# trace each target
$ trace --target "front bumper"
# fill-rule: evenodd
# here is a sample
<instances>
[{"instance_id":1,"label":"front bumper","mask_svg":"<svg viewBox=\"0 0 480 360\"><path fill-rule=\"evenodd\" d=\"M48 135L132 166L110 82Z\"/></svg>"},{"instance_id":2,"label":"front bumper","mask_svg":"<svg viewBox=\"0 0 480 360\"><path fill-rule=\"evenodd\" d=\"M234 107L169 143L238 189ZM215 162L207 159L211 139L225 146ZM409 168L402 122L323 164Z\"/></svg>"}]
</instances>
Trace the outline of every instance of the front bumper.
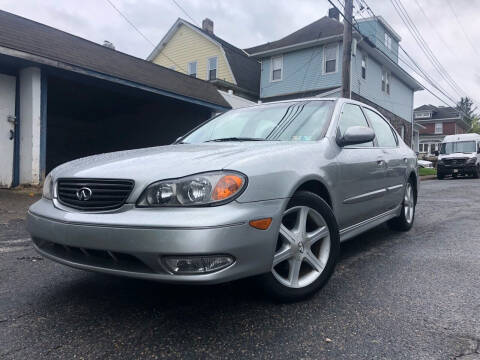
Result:
<instances>
[{"instance_id":1,"label":"front bumper","mask_svg":"<svg viewBox=\"0 0 480 360\"><path fill-rule=\"evenodd\" d=\"M187 283L218 283L268 272L271 267L281 216L285 201L281 199L249 203L232 203L217 207L188 208L140 209L128 204L114 213L85 213L69 211L57 208L51 200L42 199L30 207L27 217L27 228L31 235L36 250L46 257L63 264L82 269L132 277L168 282ZM162 262L164 256L179 255L218 255L216 254L232 255L236 262L222 270L206 274L178 275L169 272ZM251 227L247 221L271 216L273 220L268 230L259 230Z\"/></svg>"},{"instance_id":2,"label":"front bumper","mask_svg":"<svg viewBox=\"0 0 480 360\"><path fill-rule=\"evenodd\" d=\"M466 163L462 164L448 165L437 164L437 173L439 173L445 175L459 174L460 175L473 175L476 171L476 164L471 164Z\"/></svg>"}]
</instances>

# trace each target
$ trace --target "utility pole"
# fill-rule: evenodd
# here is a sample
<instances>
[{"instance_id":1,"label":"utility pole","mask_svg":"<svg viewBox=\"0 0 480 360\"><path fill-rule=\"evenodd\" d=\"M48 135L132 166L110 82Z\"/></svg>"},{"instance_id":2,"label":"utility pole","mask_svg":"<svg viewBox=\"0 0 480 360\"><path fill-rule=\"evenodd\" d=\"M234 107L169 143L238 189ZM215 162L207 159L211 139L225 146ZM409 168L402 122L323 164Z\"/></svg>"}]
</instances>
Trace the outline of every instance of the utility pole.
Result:
<instances>
[{"instance_id":1,"label":"utility pole","mask_svg":"<svg viewBox=\"0 0 480 360\"><path fill-rule=\"evenodd\" d=\"M344 15L344 22L343 45L343 52L342 75L342 96L346 98L351 98L351 87L350 80L351 64L352 42L352 20L353 4L353 0L345 0Z\"/></svg>"}]
</instances>

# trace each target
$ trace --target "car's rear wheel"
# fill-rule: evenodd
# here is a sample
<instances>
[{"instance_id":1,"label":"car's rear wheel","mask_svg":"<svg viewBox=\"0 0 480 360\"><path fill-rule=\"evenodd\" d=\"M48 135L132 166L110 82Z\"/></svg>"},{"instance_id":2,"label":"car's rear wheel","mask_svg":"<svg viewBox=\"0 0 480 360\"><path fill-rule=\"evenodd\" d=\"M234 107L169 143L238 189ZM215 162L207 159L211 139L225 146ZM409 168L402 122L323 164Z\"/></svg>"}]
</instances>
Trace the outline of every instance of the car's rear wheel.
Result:
<instances>
[{"instance_id":1,"label":"car's rear wheel","mask_svg":"<svg viewBox=\"0 0 480 360\"><path fill-rule=\"evenodd\" d=\"M444 174L440 173L437 171L437 179L439 180L443 180L444 178Z\"/></svg>"},{"instance_id":2,"label":"car's rear wheel","mask_svg":"<svg viewBox=\"0 0 480 360\"><path fill-rule=\"evenodd\" d=\"M328 204L320 197L310 192L304 191L299 191L291 199L283 215L273 259L271 272L261 277L264 287L270 295L281 301L288 302L301 300L313 294L325 285L333 272L339 252L339 237L338 226L332 211Z\"/></svg>"},{"instance_id":3,"label":"car's rear wheel","mask_svg":"<svg viewBox=\"0 0 480 360\"><path fill-rule=\"evenodd\" d=\"M390 220L387 223L390 228L394 230L402 231L406 231L410 230L413 225L415 214L415 208L416 204L415 193L412 178L407 183L405 187L404 198L402 203L401 214L397 217Z\"/></svg>"}]
</instances>

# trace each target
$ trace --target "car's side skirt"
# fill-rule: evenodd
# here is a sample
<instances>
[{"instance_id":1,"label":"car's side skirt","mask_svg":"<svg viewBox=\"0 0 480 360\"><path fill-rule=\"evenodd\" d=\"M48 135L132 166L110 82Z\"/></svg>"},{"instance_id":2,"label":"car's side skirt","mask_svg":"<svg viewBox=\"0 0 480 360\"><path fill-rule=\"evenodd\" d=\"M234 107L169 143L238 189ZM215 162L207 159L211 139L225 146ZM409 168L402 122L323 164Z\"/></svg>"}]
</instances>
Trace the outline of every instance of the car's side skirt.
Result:
<instances>
[{"instance_id":1,"label":"car's side skirt","mask_svg":"<svg viewBox=\"0 0 480 360\"><path fill-rule=\"evenodd\" d=\"M340 230L340 241L342 242L350 239L358 235L391 219L395 217L399 216L401 209L401 204L396 207L386 212L356 224Z\"/></svg>"}]
</instances>

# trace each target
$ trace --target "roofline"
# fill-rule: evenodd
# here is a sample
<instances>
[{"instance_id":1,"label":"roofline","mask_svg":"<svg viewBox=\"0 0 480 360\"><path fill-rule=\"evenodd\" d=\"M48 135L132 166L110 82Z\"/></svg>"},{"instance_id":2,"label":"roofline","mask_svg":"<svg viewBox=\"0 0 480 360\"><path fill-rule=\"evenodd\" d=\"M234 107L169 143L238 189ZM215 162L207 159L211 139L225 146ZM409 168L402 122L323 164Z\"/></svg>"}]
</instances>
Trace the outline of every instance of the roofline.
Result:
<instances>
[{"instance_id":1,"label":"roofline","mask_svg":"<svg viewBox=\"0 0 480 360\"><path fill-rule=\"evenodd\" d=\"M398 42L401 41L401 37L386 21L382 16L371 16L373 17L369 17L357 20L357 23L374 20L378 20L393 36Z\"/></svg>"},{"instance_id":2,"label":"roofline","mask_svg":"<svg viewBox=\"0 0 480 360\"><path fill-rule=\"evenodd\" d=\"M283 53L309 47L326 43L337 40L343 40L343 34L338 34L340 35L335 35L327 37L316 39L281 47L249 54L250 57L261 57L264 55L272 55L278 53ZM360 40L360 35L354 32L353 36Z\"/></svg>"},{"instance_id":3,"label":"roofline","mask_svg":"<svg viewBox=\"0 0 480 360\"><path fill-rule=\"evenodd\" d=\"M237 81L233 72L230 65L224 49L222 45L218 42L204 33L200 31L197 27L191 24L187 21L179 17L176 21L154 49L147 58L146 60L151 62L156 57L160 54L161 51L174 35L178 29L179 25L183 25L189 28L205 38L219 47L225 59L228 69L236 85Z\"/></svg>"},{"instance_id":4,"label":"roofline","mask_svg":"<svg viewBox=\"0 0 480 360\"><path fill-rule=\"evenodd\" d=\"M124 79L92 70L45 57L6 47L0 45L0 54L13 57L44 65L93 77L122 85L128 86L158 94L181 100L218 110L224 111L229 109L229 108L203 100L201 100L183 95L142 84L129 80Z\"/></svg>"}]
</instances>

